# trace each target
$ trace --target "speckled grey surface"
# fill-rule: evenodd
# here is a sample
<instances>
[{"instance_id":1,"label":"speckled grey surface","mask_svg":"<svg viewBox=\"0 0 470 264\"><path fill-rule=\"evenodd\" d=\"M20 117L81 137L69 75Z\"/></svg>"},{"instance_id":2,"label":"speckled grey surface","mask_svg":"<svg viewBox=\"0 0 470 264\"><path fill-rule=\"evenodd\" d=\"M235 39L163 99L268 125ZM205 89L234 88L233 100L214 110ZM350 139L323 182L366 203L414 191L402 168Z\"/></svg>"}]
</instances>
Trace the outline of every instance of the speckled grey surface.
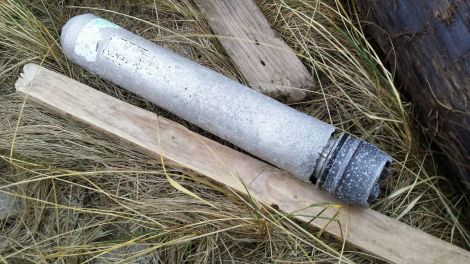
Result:
<instances>
[{"instance_id":1,"label":"speckled grey surface","mask_svg":"<svg viewBox=\"0 0 470 264\"><path fill-rule=\"evenodd\" d=\"M363 206L368 206L369 202L376 199L380 193L380 180L388 174L388 168L392 160L390 156L387 155L376 147L364 141L353 137L347 134L342 134L338 139L337 145L325 163L323 163L324 168L316 183L319 188L323 189L333 194L339 199Z\"/></svg>"},{"instance_id":2,"label":"speckled grey surface","mask_svg":"<svg viewBox=\"0 0 470 264\"><path fill-rule=\"evenodd\" d=\"M218 73L155 44L108 21L89 14L73 17L62 29L61 43L65 54L74 62L103 78L111 81L219 137L224 139L266 161L289 172L305 181L310 181L314 172L320 171L331 157L330 152L333 145L327 145L338 141L331 136L336 131L334 127L278 102ZM341 195L347 190L343 188L341 192L329 191L350 203L358 203L354 195ZM368 198L371 190L361 187L359 196ZM324 158L319 158L322 152L326 153ZM376 174L369 177L376 179Z\"/></svg>"},{"instance_id":3,"label":"speckled grey surface","mask_svg":"<svg viewBox=\"0 0 470 264\"><path fill-rule=\"evenodd\" d=\"M98 257L96 263L99 264L124 263L133 264L147 264L156 263L157 261L149 252L144 252L149 250L148 246L136 244L137 245L130 245L121 247L110 252L104 254ZM133 256L141 254L143 255L137 256L135 257Z\"/></svg>"},{"instance_id":4,"label":"speckled grey surface","mask_svg":"<svg viewBox=\"0 0 470 264\"><path fill-rule=\"evenodd\" d=\"M0 220L2 220L15 215L18 214L20 205L17 199L14 197L8 194L0 192Z\"/></svg>"}]
</instances>

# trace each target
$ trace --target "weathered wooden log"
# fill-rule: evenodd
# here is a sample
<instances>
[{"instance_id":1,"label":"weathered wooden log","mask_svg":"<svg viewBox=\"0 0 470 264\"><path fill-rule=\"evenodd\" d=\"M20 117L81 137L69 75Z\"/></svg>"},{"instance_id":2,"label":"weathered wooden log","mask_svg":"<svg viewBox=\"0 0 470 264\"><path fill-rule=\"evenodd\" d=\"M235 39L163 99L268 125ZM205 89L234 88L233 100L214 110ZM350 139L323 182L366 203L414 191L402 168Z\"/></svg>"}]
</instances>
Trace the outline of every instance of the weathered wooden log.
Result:
<instances>
[{"instance_id":1,"label":"weathered wooden log","mask_svg":"<svg viewBox=\"0 0 470 264\"><path fill-rule=\"evenodd\" d=\"M372 36L387 56L392 68L396 67L398 80L403 83L406 94L410 95L417 108L419 117L427 132L438 144L449 158L464 185L470 191L470 1L460 0L419 0L415 1L407 0L364 0L357 2L363 20L367 21ZM392 56L388 56L392 52Z\"/></svg>"}]
</instances>

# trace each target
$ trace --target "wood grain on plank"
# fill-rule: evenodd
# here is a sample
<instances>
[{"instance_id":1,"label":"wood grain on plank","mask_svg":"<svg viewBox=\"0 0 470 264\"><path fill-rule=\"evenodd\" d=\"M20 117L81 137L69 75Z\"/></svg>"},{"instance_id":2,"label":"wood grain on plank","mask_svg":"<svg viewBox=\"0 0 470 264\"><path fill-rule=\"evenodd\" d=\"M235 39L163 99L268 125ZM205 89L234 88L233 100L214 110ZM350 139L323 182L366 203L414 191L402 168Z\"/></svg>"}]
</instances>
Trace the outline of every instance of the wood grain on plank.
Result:
<instances>
[{"instance_id":1,"label":"wood grain on plank","mask_svg":"<svg viewBox=\"0 0 470 264\"><path fill-rule=\"evenodd\" d=\"M196 0L195 2L204 15L212 29L217 35L221 43L240 72L252 88L279 100L291 102L296 102L304 100L309 91L313 90L314 84L312 76L293 51L282 39L278 37L266 19L253 0L234 1L230 0Z\"/></svg>"},{"instance_id":2,"label":"wood grain on plank","mask_svg":"<svg viewBox=\"0 0 470 264\"><path fill-rule=\"evenodd\" d=\"M340 203L312 185L301 181L278 169L259 160L199 135L176 123L112 97L74 80L34 64L29 64L24 66L24 72L15 85L19 93L27 94L27 100L33 99L65 116L69 116L86 123L99 130L134 146L139 150L159 160L161 154L167 162L173 162L193 170L242 193L246 193L247 187L251 195L268 204L275 204L284 212L291 213L300 220L309 221L322 210L323 206L312 206L325 202ZM468 263L470 256L469 252L412 227L383 215L370 209L343 206L339 211L338 219L342 228L324 219L315 219L310 225L319 228L324 228L326 232L340 239L346 239L350 244L394 263ZM322 217L333 217L338 211L332 207L322 213Z\"/></svg>"}]
</instances>

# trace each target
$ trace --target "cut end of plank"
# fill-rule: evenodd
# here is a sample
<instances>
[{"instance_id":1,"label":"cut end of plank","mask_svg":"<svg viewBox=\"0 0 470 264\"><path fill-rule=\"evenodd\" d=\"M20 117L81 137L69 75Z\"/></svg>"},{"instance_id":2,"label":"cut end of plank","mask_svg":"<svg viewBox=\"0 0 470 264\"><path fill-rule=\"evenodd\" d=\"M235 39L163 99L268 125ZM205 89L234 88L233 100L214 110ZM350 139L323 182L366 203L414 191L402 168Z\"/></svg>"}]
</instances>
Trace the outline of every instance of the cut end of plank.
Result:
<instances>
[{"instance_id":1,"label":"cut end of plank","mask_svg":"<svg viewBox=\"0 0 470 264\"><path fill-rule=\"evenodd\" d=\"M17 92L27 93L28 87L30 87L34 79L38 74L41 68L38 64L29 63L24 65L21 74L20 72L20 77L15 83L15 87Z\"/></svg>"},{"instance_id":2,"label":"cut end of plank","mask_svg":"<svg viewBox=\"0 0 470 264\"><path fill-rule=\"evenodd\" d=\"M272 78L270 83L264 83L259 80L253 81L249 81L249 85L254 89L260 92L278 100L284 102L292 103L304 101L308 97L308 93L314 89L314 82L307 71L306 74L300 79L296 78L299 76L278 76L278 78Z\"/></svg>"}]
</instances>

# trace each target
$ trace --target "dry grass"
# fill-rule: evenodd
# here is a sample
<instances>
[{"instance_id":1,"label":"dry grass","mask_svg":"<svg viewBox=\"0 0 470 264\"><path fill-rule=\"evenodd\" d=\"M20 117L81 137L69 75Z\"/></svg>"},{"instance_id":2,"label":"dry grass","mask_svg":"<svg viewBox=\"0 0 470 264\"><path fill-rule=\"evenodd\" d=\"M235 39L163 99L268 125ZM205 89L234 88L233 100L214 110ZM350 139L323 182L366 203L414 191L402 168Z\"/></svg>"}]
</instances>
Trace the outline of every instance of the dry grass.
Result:
<instances>
[{"instance_id":1,"label":"dry grass","mask_svg":"<svg viewBox=\"0 0 470 264\"><path fill-rule=\"evenodd\" d=\"M23 64L33 61L70 76L114 96L183 123L192 129L196 128L68 62L62 54L58 42L60 28L70 16L90 11L111 19L119 24L185 56L225 74L243 81L194 6L187 0L92 1L88 0L48 1L44 0L25 1L4 0L0 5L0 173L0 191L14 194L21 199L21 211L17 218L1 222L0 236L6 240L0 247L0 261L11 263L57 263L153 261L160 262L312 262L377 262L374 258L354 249L342 248L342 243L324 236L319 237L302 223L284 219L280 213L264 208L256 201L240 196L182 168L169 167L119 144L77 123L57 116L43 108L28 102L23 106L23 100L13 94L13 84ZM266 0L257 2L274 27L295 50L312 72L318 84L312 100L294 106L338 127L375 143L394 156L393 175L384 183L382 196L373 207L377 210L457 245L469 248L468 216L462 215L462 208L468 207L470 203L462 193L452 191L448 183L438 172L426 143L412 124L411 105L404 103L393 83L393 75L388 72L364 37L358 23L336 1ZM182 186L203 199L197 199L180 191Z\"/></svg>"}]
</instances>

